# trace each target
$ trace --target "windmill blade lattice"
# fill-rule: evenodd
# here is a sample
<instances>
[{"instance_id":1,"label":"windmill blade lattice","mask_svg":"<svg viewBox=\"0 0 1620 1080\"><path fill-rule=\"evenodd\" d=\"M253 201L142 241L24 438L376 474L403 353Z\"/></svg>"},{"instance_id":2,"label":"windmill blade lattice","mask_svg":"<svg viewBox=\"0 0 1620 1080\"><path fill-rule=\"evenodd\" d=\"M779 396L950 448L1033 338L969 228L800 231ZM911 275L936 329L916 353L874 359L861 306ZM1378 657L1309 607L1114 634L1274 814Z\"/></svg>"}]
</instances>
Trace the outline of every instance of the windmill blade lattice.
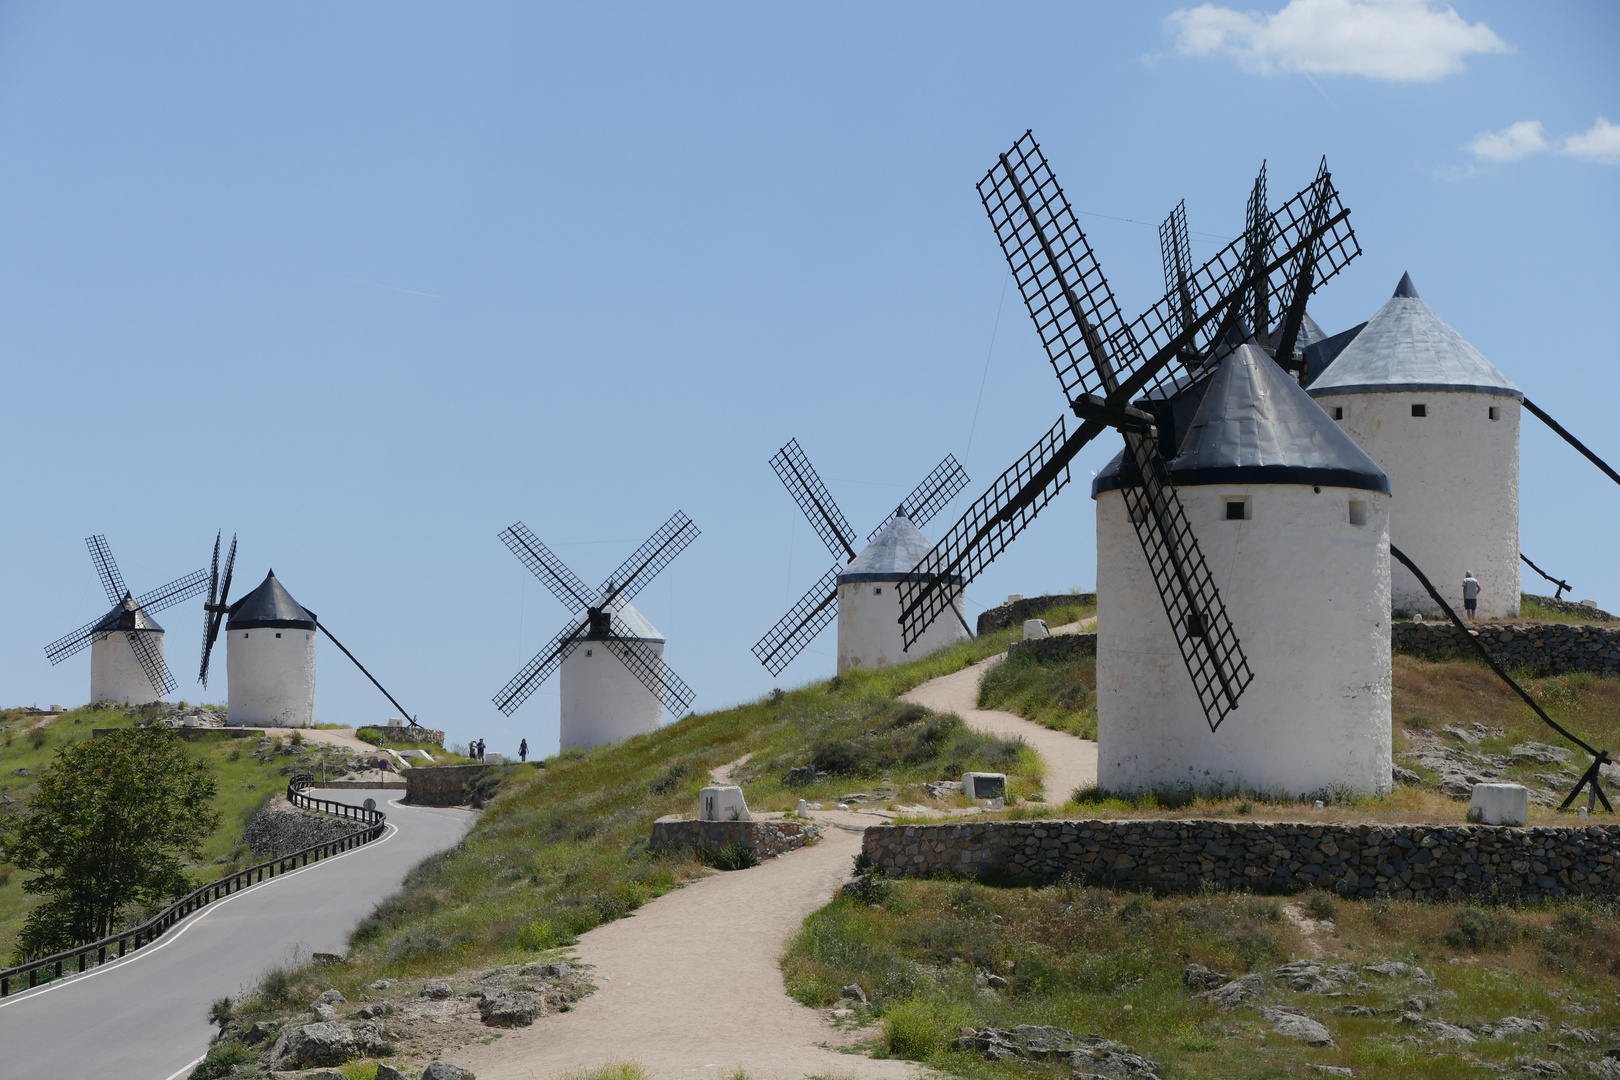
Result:
<instances>
[{"instance_id":1,"label":"windmill blade lattice","mask_svg":"<svg viewBox=\"0 0 1620 1080\"><path fill-rule=\"evenodd\" d=\"M229 592L237 549L237 537L233 535L222 578L219 571L219 552L222 533L217 533L209 581L208 599L203 607L205 620L199 676L199 681L206 689L212 650L229 609Z\"/></svg>"},{"instance_id":2,"label":"windmill blade lattice","mask_svg":"<svg viewBox=\"0 0 1620 1080\"><path fill-rule=\"evenodd\" d=\"M898 584L903 641L907 648L920 638L930 624L953 604L955 589L947 586L955 580L965 587L1023 531L1045 505L1070 481L1068 463L1083 445L1102 430L1101 425L1088 425L1069 440L1062 416L1029 451L999 477L916 567L912 575Z\"/></svg>"},{"instance_id":3,"label":"windmill blade lattice","mask_svg":"<svg viewBox=\"0 0 1620 1080\"><path fill-rule=\"evenodd\" d=\"M578 614L598 603L598 593L590 588L576 575L530 530L520 520L499 533L499 538L572 613Z\"/></svg>"},{"instance_id":4,"label":"windmill blade lattice","mask_svg":"<svg viewBox=\"0 0 1620 1080\"><path fill-rule=\"evenodd\" d=\"M152 645L147 634L127 631L125 637L151 684L160 697L176 690L178 685L169 672L163 658Z\"/></svg>"},{"instance_id":5,"label":"windmill blade lattice","mask_svg":"<svg viewBox=\"0 0 1620 1080\"><path fill-rule=\"evenodd\" d=\"M969 483L970 479L952 454L948 454L935 468L906 498L900 507L914 524L922 528ZM868 535L868 543L874 541L892 519L893 514Z\"/></svg>"},{"instance_id":6,"label":"windmill blade lattice","mask_svg":"<svg viewBox=\"0 0 1620 1080\"><path fill-rule=\"evenodd\" d=\"M202 593L210 579L208 571L197 570L166 585L142 595L134 600L136 605L150 613L166 609Z\"/></svg>"},{"instance_id":7,"label":"windmill blade lattice","mask_svg":"<svg viewBox=\"0 0 1620 1080\"><path fill-rule=\"evenodd\" d=\"M103 620L105 616L95 619L69 634L46 646L47 657L52 665L58 664L92 644L94 637L93 631Z\"/></svg>"},{"instance_id":8,"label":"windmill blade lattice","mask_svg":"<svg viewBox=\"0 0 1620 1080\"><path fill-rule=\"evenodd\" d=\"M701 533L683 512L677 511L622 564L601 586L595 606L605 607L618 601L630 600Z\"/></svg>"},{"instance_id":9,"label":"windmill blade lattice","mask_svg":"<svg viewBox=\"0 0 1620 1080\"><path fill-rule=\"evenodd\" d=\"M492 700L504 715L510 716L528 699L539 686L557 670L568 656L581 642L590 625L588 619L578 625L565 627L511 679Z\"/></svg>"},{"instance_id":10,"label":"windmill blade lattice","mask_svg":"<svg viewBox=\"0 0 1620 1080\"><path fill-rule=\"evenodd\" d=\"M96 534L86 539L86 543L107 595L109 604L117 605L129 591L113 557L104 535Z\"/></svg>"},{"instance_id":11,"label":"windmill blade lattice","mask_svg":"<svg viewBox=\"0 0 1620 1080\"><path fill-rule=\"evenodd\" d=\"M678 718L687 711L694 697L694 693L645 642L610 632L602 642L662 703L671 716Z\"/></svg>"},{"instance_id":12,"label":"windmill blade lattice","mask_svg":"<svg viewBox=\"0 0 1620 1080\"><path fill-rule=\"evenodd\" d=\"M842 567L834 566L825 573L772 629L754 645L751 652L776 676L837 616L837 580Z\"/></svg>"},{"instance_id":13,"label":"windmill blade lattice","mask_svg":"<svg viewBox=\"0 0 1620 1080\"><path fill-rule=\"evenodd\" d=\"M852 545L856 535L795 439L791 439L770 461L771 466L833 556L846 562L853 561L857 554Z\"/></svg>"},{"instance_id":14,"label":"windmill blade lattice","mask_svg":"<svg viewBox=\"0 0 1620 1080\"><path fill-rule=\"evenodd\" d=\"M1124 439L1139 482L1124 486L1126 506L1187 669L1212 732L1233 708L1253 677L1160 454L1152 436L1128 431Z\"/></svg>"},{"instance_id":15,"label":"windmill blade lattice","mask_svg":"<svg viewBox=\"0 0 1620 1080\"><path fill-rule=\"evenodd\" d=\"M1193 323L1192 303L1189 291L1189 280L1193 272L1189 232L1186 219L1185 204L1183 199L1160 226L1159 232L1165 279L1166 295L1173 299L1176 311L1176 328L1178 332ZM1195 356L1189 351L1182 356L1184 362L1191 363Z\"/></svg>"}]
</instances>

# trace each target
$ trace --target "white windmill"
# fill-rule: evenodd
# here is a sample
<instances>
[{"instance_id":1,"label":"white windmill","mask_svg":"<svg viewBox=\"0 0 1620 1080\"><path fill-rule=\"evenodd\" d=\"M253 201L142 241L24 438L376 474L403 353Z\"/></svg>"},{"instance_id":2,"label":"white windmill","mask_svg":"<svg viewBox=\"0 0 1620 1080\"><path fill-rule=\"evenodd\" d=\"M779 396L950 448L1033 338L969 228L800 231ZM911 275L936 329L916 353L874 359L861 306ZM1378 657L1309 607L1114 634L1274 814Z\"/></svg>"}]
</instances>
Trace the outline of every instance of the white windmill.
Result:
<instances>
[{"instance_id":1,"label":"white windmill","mask_svg":"<svg viewBox=\"0 0 1620 1080\"><path fill-rule=\"evenodd\" d=\"M1518 615L1520 599L1519 492L1520 404L1524 393L1420 298L1409 274L1403 276L1391 299L1357 331L1308 387L1308 393L1388 474L1394 491L1389 537L1441 588L1461 599L1462 581L1469 571L1482 585L1477 614L1482 618ZM1392 604L1396 608L1438 618L1443 613L1407 569L1393 567Z\"/></svg>"},{"instance_id":2,"label":"white windmill","mask_svg":"<svg viewBox=\"0 0 1620 1080\"><path fill-rule=\"evenodd\" d=\"M1254 666L1235 719L1210 732L1202 704L1184 673L1175 634L1154 602L1154 580L1131 520L1122 452L1095 479L1099 623L1097 672L1098 782L1104 790L1214 789L1280 792L1293 796L1333 789L1385 792L1391 788L1391 680L1389 624L1389 480L1377 466L1256 343L1230 351L1215 369L1173 394L1137 403L1155 415L1167 469L1224 603ZM1191 411L1182 431L1174 418Z\"/></svg>"},{"instance_id":3,"label":"white windmill","mask_svg":"<svg viewBox=\"0 0 1620 1080\"><path fill-rule=\"evenodd\" d=\"M965 472L950 453L868 537L868 543L858 554L853 547L856 534L794 439L771 459L772 467L829 550L841 563L830 569L753 648L754 655L774 674L778 674L837 616L837 672L890 666L954 643L968 636L961 580L957 578L946 606L955 614L955 622L942 620L909 645L903 640L900 622L900 587L932 546L919 530L970 481Z\"/></svg>"},{"instance_id":4,"label":"white windmill","mask_svg":"<svg viewBox=\"0 0 1620 1080\"><path fill-rule=\"evenodd\" d=\"M164 630L151 615L201 593L209 578L201 569L136 598L127 587L103 535L87 537L86 542L112 609L104 616L45 647L48 658L54 666L88 646L92 648L90 700L137 704L159 701L178 687L167 669L164 656Z\"/></svg>"},{"instance_id":5,"label":"white windmill","mask_svg":"<svg viewBox=\"0 0 1620 1080\"><path fill-rule=\"evenodd\" d=\"M208 586L199 681L207 687L212 648L223 629L225 635L228 687L228 727L311 727L315 725L316 631L323 632L415 727L417 722L314 614L296 601L271 570L259 586L233 603L228 600L237 546L235 536L220 574L220 538L217 534L211 572L201 576Z\"/></svg>"},{"instance_id":6,"label":"white windmill","mask_svg":"<svg viewBox=\"0 0 1620 1080\"><path fill-rule=\"evenodd\" d=\"M657 730L666 708L676 717L688 711L694 693L664 662L665 639L629 601L700 534L698 528L679 510L595 590L590 589L521 521L499 533L499 538L581 622L567 624L493 699L504 714L511 716L553 672L560 670L560 748L589 748Z\"/></svg>"}]
</instances>

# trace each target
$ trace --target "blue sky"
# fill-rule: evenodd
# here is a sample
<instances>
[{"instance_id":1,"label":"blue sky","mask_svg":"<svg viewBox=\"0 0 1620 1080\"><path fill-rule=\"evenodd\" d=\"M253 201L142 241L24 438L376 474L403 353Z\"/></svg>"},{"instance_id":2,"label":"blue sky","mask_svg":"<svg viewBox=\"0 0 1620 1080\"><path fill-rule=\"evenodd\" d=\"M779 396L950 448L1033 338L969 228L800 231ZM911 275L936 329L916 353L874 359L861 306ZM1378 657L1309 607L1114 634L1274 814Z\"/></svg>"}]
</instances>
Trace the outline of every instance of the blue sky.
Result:
<instances>
[{"instance_id":1,"label":"blue sky","mask_svg":"<svg viewBox=\"0 0 1620 1080\"><path fill-rule=\"evenodd\" d=\"M1611 460L1620 459L1613 299L1619 289L1620 10L1611 5L1270 0L1262 12L1170 4L812 5L5 4L0 23L0 400L5 419L0 703L80 703L88 692L88 653L52 669L42 646L105 609L82 538L104 532L137 591L204 565L216 528L241 535L237 580L244 589L274 570L424 722L501 749L556 746L556 682L507 720L489 700L567 615L495 538L520 518L593 584L678 508L704 533L636 602L670 638L668 658L709 710L776 686L748 648L831 563L766 465L775 448L796 435L862 536L948 450L974 483L927 531L934 537L1065 408L973 188L998 153L1033 127L1129 313L1163 293L1155 224L1184 197L1200 262L1238 232L1252 174L1267 158L1274 203L1304 185L1325 153L1366 253L1311 308L1330 333L1369 317L1409 269L1425 299L1544 407ZM1609 609L1620 603L1620 490L1528 418L1523 443L1522 548ZM1093 513L1084 482L1117 448L1105 437L1080 457L1075 482L969 591L972 612L1022 593L1093 585ZM316 711L323 722L373 722L394 710L325 642ZM195 684L202 607L198 600L161 614L184 698L223 701L224 683ZM832 672L831 630L782 675L788 686Z\"/></svg>"}]
</instances>

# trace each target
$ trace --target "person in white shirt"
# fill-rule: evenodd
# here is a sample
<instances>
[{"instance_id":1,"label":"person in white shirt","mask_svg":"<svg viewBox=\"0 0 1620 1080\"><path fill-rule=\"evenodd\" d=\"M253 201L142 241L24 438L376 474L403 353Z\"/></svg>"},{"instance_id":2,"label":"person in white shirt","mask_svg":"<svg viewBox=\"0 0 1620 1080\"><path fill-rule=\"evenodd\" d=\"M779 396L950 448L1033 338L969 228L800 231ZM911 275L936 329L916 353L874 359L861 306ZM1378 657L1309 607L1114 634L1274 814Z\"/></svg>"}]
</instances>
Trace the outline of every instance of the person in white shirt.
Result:
<instances>
[{"instance_id":1,"label":"person in white shirt","mask_svg":"<svg viewBox=\"0 0 1620 1080\"><path fill-rule=\"evenodd\" d=\"M1472 575L1471 571L1465 571L1465 577L1463 583L1464 604L1467 618L1471 620L1476 619L1477 601L1481 588L1479 581Z\"/></svg>"}]
</instances>

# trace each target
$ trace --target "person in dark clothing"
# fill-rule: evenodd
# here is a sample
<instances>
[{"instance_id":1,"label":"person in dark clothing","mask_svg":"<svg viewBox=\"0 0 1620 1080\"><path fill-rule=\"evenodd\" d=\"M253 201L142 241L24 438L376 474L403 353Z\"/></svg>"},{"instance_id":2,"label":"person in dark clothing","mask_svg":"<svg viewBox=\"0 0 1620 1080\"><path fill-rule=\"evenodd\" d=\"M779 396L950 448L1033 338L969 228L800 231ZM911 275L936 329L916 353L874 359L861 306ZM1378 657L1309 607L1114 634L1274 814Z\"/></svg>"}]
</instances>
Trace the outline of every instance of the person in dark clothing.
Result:
<instances>
[{"instance_id":1,"label":"person in dark clothing","mask_svg":"<svg viewBox=\"0 0 1620 1080\"><path fill-rule=\"evenodd\" d=\"M519 750L520 762L526 762L528 748L526 738L521 740Z\"/></svg>"}]
</instances>

